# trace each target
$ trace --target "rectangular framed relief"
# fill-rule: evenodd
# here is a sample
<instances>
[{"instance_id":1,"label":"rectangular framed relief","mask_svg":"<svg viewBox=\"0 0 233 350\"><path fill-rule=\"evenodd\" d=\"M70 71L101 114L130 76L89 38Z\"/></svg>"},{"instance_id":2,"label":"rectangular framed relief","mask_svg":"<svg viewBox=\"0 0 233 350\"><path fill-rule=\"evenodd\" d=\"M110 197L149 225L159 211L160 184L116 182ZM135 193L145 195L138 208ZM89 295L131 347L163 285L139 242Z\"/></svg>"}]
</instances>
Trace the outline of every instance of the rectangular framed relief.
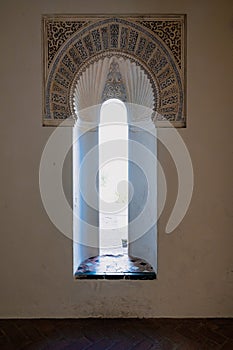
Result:
<instances>
[{"instance_id":1,"label":"rectangular framed relief","mask_svg":"<svg viewBox=\"0 0 233 350\"><path fill-rule=\"evenodd\" d=\"M116 15L44 15L42 19L43 31L43 126L73 125L84 111L91 111L94 106L99 106L109 98L118 98L130 106L142 106L148 113L157 127L186 127L186 15L180 15Z\"/></svg>"}]
</instances>

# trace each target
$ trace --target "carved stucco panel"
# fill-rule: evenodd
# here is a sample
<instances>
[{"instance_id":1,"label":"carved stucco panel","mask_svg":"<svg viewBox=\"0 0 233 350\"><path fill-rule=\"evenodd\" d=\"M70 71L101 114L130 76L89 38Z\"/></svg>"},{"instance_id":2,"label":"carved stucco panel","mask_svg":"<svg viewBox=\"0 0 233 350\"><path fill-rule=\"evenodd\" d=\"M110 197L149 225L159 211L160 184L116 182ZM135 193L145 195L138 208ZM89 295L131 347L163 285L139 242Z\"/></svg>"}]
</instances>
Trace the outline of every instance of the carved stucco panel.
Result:
<instances>
[{"instance_id":1,"label":"carved stucco panel","mask_svg":"<svg viewBox=\"0 0 233 350\"><path fill-rule=\"evenodd\" d=\"M96 62L103 62L104 58L115 57L116 63L118 59L132 62L132 73L134 64L140 67L151 83L154 95L154 111L156 115L155 123L159 126L164 126L164 121L170 121L175 127L182 127L186 126L185 93L185 15L164 16L120 16L116 17L110 16L56 16L43 16L43 40L44 90L43 125L59 125L60 121L76 119L77 115L74 108L74 94L75 86L85 70ZM126 77L121 71L118 72L123 81ZM106 93L102 90L99 95L106 97ZM121 96L127 96L127 91L123 91ZM134 99L126 102L137 103ZM108 76L102 77L98 79L107 79ZM111 67L106 68L110 73ZM130 73L126 78L130 80ZM126 82L126 86L133 86ZM95 103L104 102L100 100ZM128 91L128 95L132 96ZM88 95L84 97L88 99Z\"/></svg>"}]
</instances>

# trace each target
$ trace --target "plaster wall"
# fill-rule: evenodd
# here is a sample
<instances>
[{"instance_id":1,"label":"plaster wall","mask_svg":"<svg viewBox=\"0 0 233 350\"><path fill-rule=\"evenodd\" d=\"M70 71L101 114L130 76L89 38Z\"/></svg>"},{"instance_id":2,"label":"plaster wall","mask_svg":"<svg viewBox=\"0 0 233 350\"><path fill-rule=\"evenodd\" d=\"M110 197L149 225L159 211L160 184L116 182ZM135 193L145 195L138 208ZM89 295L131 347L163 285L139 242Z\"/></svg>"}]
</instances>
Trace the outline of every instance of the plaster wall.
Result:
<instances>
[{"instance_id":1,"label":"plaster wall","mask_svg":"<svg viewBox=\"0 0 233 350\"><path fill-rule=\"evenodd\" d=\"M233 316L232 294L233 290L232 226L232 179L233 175L232 152L232 2L227 0L220 1L214 0L144 0L92 1L70 0L33 1L0 0L1 49L0 62L0 126L1 177L0 216L1 227L0 256L0 317L162 317ZM158 144L158 156L167 178L168 194L165 208L158 224L158 279L154 281L74 281L72 267L72 241L62 235L50 221L42 205L39 188L39 163L44 146L54 129L42 127L41 15L52 13L149 13L187 13L187 98L188 104L187 128L179 130L188 148L193 162L195 181L192 202L183 221L171 235L165 234L165 228L177 195L177 178L174 163L162 144ZM72 198L71 179L71 157L65 161L64 183L68 198Z\"/></svg>"}]
</instances>

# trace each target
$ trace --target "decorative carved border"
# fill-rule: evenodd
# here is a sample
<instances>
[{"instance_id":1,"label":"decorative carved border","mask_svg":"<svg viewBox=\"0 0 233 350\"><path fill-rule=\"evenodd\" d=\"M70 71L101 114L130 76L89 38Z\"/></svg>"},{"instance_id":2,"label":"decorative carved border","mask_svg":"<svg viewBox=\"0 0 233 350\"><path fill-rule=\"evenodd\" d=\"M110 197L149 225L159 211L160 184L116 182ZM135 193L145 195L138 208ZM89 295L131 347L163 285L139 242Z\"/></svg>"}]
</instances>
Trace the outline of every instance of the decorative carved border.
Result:
<instances>
[{"instance_id":1,"label":"decorative carved border","mask_svg":"<svg viewBox=\"0 0 233 350\"><path fill-rule=\"evenodd\" d=\"M185 81L186 64L185 60L186 15L146 15L140 16L122 15L115 17L111 15L86 16L76 15L65 16L61 15L46 15L42 17L43 31L43 125L58 126L63 120L68 120L68 125L72 124L72 119L76 118L72 104L72 87L74 82L90 63L101 57L116 55L123 57L127 57L145 70L154 87L154 93L159 103L155 110L158 119L154 121L159 126L166 126L166 120L176 127L186 127ZM128 101L134 103L135 101Z\"/></svg>"}]
</instances>

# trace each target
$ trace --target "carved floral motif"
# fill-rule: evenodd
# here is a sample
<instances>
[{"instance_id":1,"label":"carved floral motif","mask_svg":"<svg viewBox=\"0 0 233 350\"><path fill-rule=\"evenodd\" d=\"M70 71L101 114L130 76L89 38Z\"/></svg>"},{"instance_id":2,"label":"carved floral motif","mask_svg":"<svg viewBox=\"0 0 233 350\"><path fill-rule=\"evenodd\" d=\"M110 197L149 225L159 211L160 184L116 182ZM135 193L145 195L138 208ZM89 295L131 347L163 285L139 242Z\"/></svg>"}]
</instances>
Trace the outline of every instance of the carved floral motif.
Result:
<instances>
[{"instance_id":1,"label":"carved floral motif","mask_svg":"<svg viewBox=\"0 0 233 350\"><path fill-rule=\"evenodd\" d=\"M126 90L123 82L118 63L114 61L114 62L111 63L108 75L106 81L102 96L102 100L103 102L109 99L114 98L120 99L121 101L126 102L127 100L126 94Z\"/></svg>"},{"instance_id":2,"label":"carved floral motif","mask_svg":"<svg viewBox=\"0 0 233 350\"><path fill-rule=\"evenodd\" d=\"M181 44L182 32L182 25L180 21L166 21L145 20L143 21L139 21L137 22L149 29L155 34L159 36L170 49L172 52L180 68L181 68L182 56L182 48Z\"/></svg>"},{"instance_id":3,"label":"carved floral motif","mask_svg":"<svg viewBox=\"0 0 233 350\"><path fill-rule=\"evenodd\" d=\"M78 31L81 27L87 23L86 21L69 21L53 20L49 20L46 22L47 32L47 39L48 61L48 68L51 63L55 55L58 51L62 44L73 34Z\"/></svg>"}]
</instances>

